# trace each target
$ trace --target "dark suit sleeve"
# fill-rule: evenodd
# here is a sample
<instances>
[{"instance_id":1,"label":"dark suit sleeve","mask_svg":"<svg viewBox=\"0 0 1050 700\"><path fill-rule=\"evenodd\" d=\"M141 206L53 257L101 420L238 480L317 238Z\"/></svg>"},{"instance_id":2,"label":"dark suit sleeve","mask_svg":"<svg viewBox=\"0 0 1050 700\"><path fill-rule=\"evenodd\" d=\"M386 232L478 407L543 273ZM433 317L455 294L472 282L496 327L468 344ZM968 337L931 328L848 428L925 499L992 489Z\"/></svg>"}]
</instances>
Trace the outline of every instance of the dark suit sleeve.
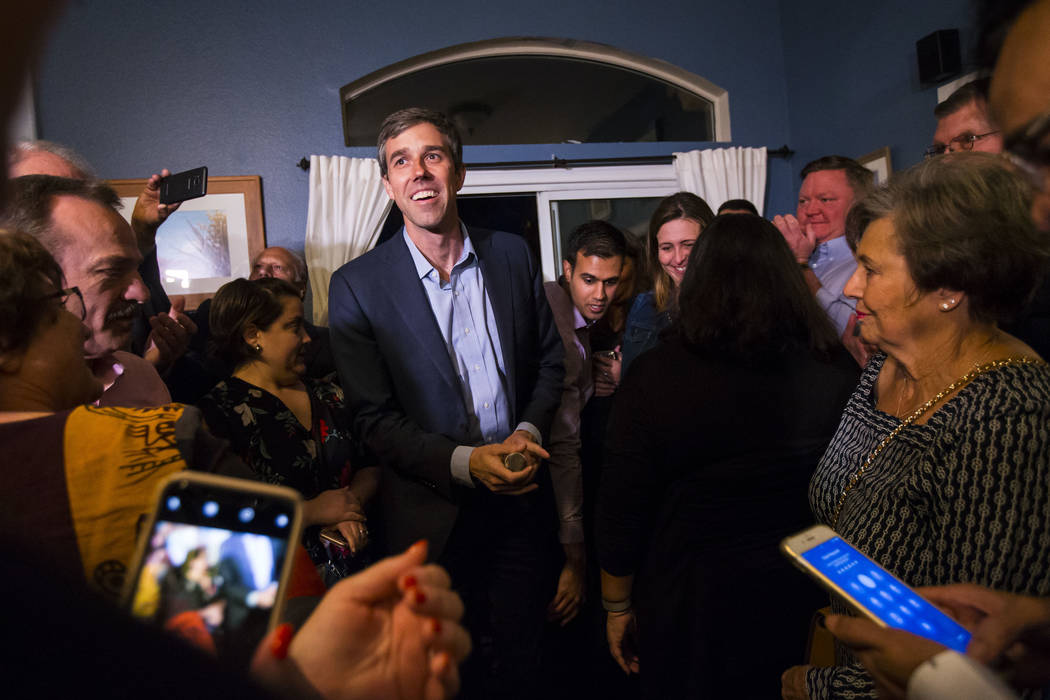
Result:
<instances>
[{"instance_id":1,"label":"dark suit sleeve","mask_svg":"<svg viewBox=\"0 0 1050 700\"><path fill-rule=\"evenodd\" d=\"M458 443L445 436L425 431L407 415L397 400L390 369L379 348L372 325L359 300L347 271L344 267L332 277L329 290L329 312L332 352L353 421L354 433L384 466L394 468L403 475L435 489L449 500L453 499L453 487L450 469L451 456ZM419 349L404 348L405 354L422 353Z\"/></svg>"},{"instance_id":2,"label":"dark suit sleeve","mask_svg":"<svg viewBox=\"0 0 1050 700\"><path fill-rule=\"evenodd\" d=\"M564 376L564 348L552 315L543 287L541 272L523 240L517 240L524 252L519 259L527 260L531 281L532 303L535 310L535 347L533 352L528 352L519 358L519 362L532 364L523 376L532 378L532 387L526 387L528 399L517 420L530 422L539 429L545 442L549 442L551 427L562 397Z\"/></svg>"}]
</instances>

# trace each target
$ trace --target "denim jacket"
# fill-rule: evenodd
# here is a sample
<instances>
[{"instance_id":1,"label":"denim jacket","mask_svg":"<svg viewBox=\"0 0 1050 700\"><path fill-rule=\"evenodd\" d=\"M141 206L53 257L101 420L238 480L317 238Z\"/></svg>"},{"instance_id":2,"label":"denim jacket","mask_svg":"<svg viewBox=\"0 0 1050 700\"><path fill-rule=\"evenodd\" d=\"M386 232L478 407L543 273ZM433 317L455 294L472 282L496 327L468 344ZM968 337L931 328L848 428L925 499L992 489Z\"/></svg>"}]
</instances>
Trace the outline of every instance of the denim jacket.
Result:
<instances>
[{"instance_id":1,"label":"denim jacket","mask_svg":"<svg viewBox=\"0 0 1050 700\"><path fill-rule=\"evenodd\" d=\"M656 309L652 291L638 294L627 316L622 346L622 371L625 376L630 364L642 353L656 346L659 341L659 334L670 325L671 319L668 311L661 312Z\"/></svg>"}]
</instances>

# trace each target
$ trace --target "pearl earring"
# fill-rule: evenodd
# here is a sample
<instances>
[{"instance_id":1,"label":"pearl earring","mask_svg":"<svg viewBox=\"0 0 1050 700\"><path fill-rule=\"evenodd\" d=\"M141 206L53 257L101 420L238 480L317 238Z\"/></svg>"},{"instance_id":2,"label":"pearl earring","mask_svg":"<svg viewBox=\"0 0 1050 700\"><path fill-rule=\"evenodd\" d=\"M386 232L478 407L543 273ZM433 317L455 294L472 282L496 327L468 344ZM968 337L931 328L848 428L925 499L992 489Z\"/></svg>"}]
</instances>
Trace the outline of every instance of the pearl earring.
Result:
<instances>
[{"instance_id":1,"label":"pearl earring","mask_svg":"<svg viewBox=\"0 0 1050 700\"><path fill-rule=\"evenodd\" d=\"M261 353L262 349L260 344L256 343L254 346L254 348L257 353Z\"/></svg>"},{"instance_id":2,"label":"pearl earring","mask_svg":"<svg viewBox=\"0 0 1050 700\"><path fill-rule=\"evenodd\" d=\"M954 307L956 300L951 298L949 301L941 303L941 308L943 311L947 311Z\"/></svg>"}]
</instances>

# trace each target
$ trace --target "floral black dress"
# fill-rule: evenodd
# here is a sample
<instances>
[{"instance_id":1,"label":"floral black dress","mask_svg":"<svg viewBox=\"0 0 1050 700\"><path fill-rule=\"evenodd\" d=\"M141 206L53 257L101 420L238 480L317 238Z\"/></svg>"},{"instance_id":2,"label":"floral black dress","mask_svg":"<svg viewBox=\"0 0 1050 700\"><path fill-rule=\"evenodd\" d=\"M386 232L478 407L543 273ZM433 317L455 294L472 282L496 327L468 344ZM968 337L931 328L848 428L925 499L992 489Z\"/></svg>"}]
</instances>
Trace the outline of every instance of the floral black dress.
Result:
<instances>
[{"instance_id":1,"label":"floral black dress","mask_svg":"<svg viewBox=\"0 0 1050 700\"><path fill-rule=\"evenodd\" d=\"M207 424L214 434L229 441L233 452L245 462L261 481L289 487L299 491L305 499L313 498L323 491L349 485L353 472L353 465L364 466L370 464L352 439L342 388L330 381L303 379L310 399L312 427L308 430L280 399L267 391L235 377L230 377L215 386L199 403ZM360 555L351 560L325 548L318 536L320 527L307 528L303 544L317 566L333 565L341 576L359 569L364 561Z\"/></svg>"}]
</instances>

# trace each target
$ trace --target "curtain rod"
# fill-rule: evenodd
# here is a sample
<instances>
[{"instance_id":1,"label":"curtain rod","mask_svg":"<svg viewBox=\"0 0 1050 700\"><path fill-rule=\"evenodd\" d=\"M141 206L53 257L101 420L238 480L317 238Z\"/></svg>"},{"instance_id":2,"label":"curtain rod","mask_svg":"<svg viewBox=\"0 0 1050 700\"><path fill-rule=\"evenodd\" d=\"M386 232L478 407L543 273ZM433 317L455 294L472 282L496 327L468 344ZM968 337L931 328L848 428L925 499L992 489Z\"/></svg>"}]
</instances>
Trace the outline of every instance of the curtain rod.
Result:
<instances>
[{"instance_id":1,"label":"curtain rod","mask_svg":"<svg viewBox=\"0 0 1050 700\"><path fill-rule=\"evenodd\" d=\"M668 164L673 162L673 155L661 155L659 156L645 156L598 158L584 158L568 159L553 157L548 160L491 162L466 164L467 169L474 170L501 169L525 169L546 167L557 168L604 166L627 165L645 165ZM775 158L789 158L796 153L786 145L779 148L767 150L767 156ZM295 165L305 171L309 170L309 158L304 157Z\"/></svg>"}]
</instances>

